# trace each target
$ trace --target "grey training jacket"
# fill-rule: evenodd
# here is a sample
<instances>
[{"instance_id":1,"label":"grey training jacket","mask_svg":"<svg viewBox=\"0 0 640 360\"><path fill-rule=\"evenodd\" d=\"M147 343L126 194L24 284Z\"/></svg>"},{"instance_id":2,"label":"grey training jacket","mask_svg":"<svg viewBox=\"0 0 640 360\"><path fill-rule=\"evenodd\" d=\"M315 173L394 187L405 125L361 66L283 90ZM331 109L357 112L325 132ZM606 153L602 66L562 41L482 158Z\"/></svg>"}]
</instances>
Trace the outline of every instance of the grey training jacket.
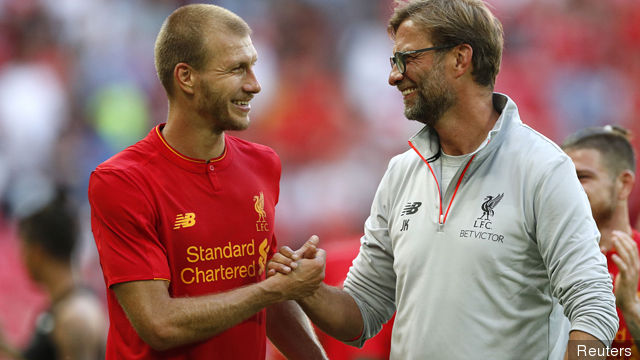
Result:
<instances>
[{"instance_id":1,"label":"grey training jacket","mask_svg":"<svg viewBox=\"0 0 640 360\"><path fill-rule=\"evenodd\" d=\"M360 309L365 325L363 335L351 344L359 346L378 332L383 324L398 310L393 329L391 359L561 359L566 347L569 330L581 330L594 336L609 346L618 327L612 284L604 255L598 250L599 232L592 217L588 200L576 176L575 169L569 157L551 141L522 123L514 102L504 95L494 93L494 105L501 115L489 136L489 142L478 150L469 164L460 168L444 193L441 206L438 184L424 160L435 154L439 147L437 139L427 126L409 141L413 148L391 160L377 191L361 242L360 252L349 271L344 287L354 298Z\"/></svg>"}]
</instances>

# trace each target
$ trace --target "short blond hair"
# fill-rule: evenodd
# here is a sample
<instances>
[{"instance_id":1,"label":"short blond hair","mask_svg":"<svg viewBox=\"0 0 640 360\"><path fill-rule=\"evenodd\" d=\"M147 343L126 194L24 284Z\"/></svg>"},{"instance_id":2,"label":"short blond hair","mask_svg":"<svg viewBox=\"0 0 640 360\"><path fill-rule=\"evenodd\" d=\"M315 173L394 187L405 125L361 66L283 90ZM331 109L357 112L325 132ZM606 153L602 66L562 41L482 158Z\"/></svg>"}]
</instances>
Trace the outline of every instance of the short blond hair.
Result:
<instances>
[{"instance_id":1,"label":"short blond hair","mask_svg":"<svg viewBox=\"0 0 640 360\"><path fill-rule=\"evenodd\" d=\"M472 65L472 75L475 82L483 86L487 86L493 89L500 66L503 47L503 31L501 23L491 12L482 0L396 0L396 7L389 21L388 28L389 34L394 38L398 29L403 22L410 19L425 30L425 34L430 35L434 46L467 44L473 48Z\"/></svg>"},{"instance_id":2,"label":"short blond hair","mask_svg":"<svg viewBox=\"0 0 640 360\"><path fill-rule=\"evenodd\" d=\"M228 33L240 36L246 36L251 34L251 29L245 21L233 12L219 6L207 4L193 4L180 7L167 17L160 30L155 43L155 67L159 78L168 95L172 94L173 73L175 66L179 63L186 63L198 70L203 68L212 54L208 54L205 44L205 34L209 32L216 33Z\"/></svg>"}]
</instances>

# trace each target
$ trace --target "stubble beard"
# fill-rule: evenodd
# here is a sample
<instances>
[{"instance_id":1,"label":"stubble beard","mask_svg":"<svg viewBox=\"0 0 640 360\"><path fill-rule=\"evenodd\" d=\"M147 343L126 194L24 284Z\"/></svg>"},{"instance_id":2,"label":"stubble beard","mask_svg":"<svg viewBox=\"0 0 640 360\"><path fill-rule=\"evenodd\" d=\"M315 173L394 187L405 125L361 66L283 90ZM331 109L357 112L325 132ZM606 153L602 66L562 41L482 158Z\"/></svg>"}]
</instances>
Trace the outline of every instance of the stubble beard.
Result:
<instances>
[{"instance_id":1,"label":"stubble beard","mask_svg":"<svg viewBox=\"0 0 640 360\"><path fill-rule=\"evenodd\" d=\"M204 84L199 88L202 95L198 102L198 111L207 117L213 119L213 127L217 132L230 131L240 131L245 130L249 127L248 114L247 117L247 121L240 121L235 119L230 112L230 106L233 106L227 98L219 95L212 89Z\"/></svg>"},{"instance_id":2,"label":"stubble beard","mask_svg":"<svg viewBox=\"0 0 640 360\"><path fill-rule=\"evenodd\" d=\"M425 124L433 128L446 111L450 109L456 102L456 96L453 90L443 75L443 61L438 61L421 82L418 87L415 102L411 107L405 103L405 117L411 120L415 120Z\"/></svg>"},{"instance_id":3,"label":"stubble beard","mask_svg":"<svg viewBox=\"0 0 640 360\"><path fill-rule=\"evenodd\" d=\"M607 223L613 219L617 203L616 205L617 194L614 187L612 186L609 191L607 199L610 201L596 208L592 208L592 214L597 224L603 224Z\"/></svg>"}]
</instances>

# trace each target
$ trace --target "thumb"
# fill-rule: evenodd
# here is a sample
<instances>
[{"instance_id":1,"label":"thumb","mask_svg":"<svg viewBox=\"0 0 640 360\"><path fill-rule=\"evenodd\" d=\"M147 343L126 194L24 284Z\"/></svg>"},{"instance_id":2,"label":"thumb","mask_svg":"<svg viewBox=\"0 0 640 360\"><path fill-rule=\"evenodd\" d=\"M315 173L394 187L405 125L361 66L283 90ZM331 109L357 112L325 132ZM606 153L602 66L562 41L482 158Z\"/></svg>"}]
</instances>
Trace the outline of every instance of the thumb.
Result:
<instances>
[{"instance_id":1,"label":"thumb","mask_svg":"<svg viewBox=\"0 0 640 360\"><path fill-rule=\"evenodd\" d=\"M317 249L315 256L315 260L324 264L326 264L326 251L323 249Z\"/></svg>"},{"instance_id":2,"label":"thumb","mask_svg":"<svg viewBox=\"0 0 640 360\"><path fill-rule=\"evenodd\" d=\"M316 235L312 235L305 243L301 248L295 251L295 253L299 258L312 259L316 256L317 249L317 245L319 242L319 237Z\"/></svg>"}]
</instances>

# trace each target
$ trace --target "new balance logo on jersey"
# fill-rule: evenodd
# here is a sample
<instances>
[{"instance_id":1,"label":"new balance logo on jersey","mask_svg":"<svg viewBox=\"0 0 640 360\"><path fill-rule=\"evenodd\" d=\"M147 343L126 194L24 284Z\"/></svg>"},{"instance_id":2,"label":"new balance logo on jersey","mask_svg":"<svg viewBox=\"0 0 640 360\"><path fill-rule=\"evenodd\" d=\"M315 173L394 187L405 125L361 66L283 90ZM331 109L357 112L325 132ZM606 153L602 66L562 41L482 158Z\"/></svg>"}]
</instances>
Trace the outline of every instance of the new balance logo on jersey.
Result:
<instances>
[{"instance_id":1,"label":"new balance logo on jersey","mask_svg":"<svg viewBox=\"0 0 640 360\"><path fill-rule=\"evenodd\" d=\"M404 207L401 216L408 215L412 215L416 213L422 204L421 202L408 202Z\"/></svg>"},{"instance_id":2,"label":"new balance logo on jersey","mask_svg":"<svg viewBox=\"0 0 640 360\"><path fill-rule=\"evenodd\" d=\"M195 219L195 213L186 213L182 214L177 214L173 229L175 230L180 228L184 228L194 226L196 222Z\"/></svg>"}]
</instances>

